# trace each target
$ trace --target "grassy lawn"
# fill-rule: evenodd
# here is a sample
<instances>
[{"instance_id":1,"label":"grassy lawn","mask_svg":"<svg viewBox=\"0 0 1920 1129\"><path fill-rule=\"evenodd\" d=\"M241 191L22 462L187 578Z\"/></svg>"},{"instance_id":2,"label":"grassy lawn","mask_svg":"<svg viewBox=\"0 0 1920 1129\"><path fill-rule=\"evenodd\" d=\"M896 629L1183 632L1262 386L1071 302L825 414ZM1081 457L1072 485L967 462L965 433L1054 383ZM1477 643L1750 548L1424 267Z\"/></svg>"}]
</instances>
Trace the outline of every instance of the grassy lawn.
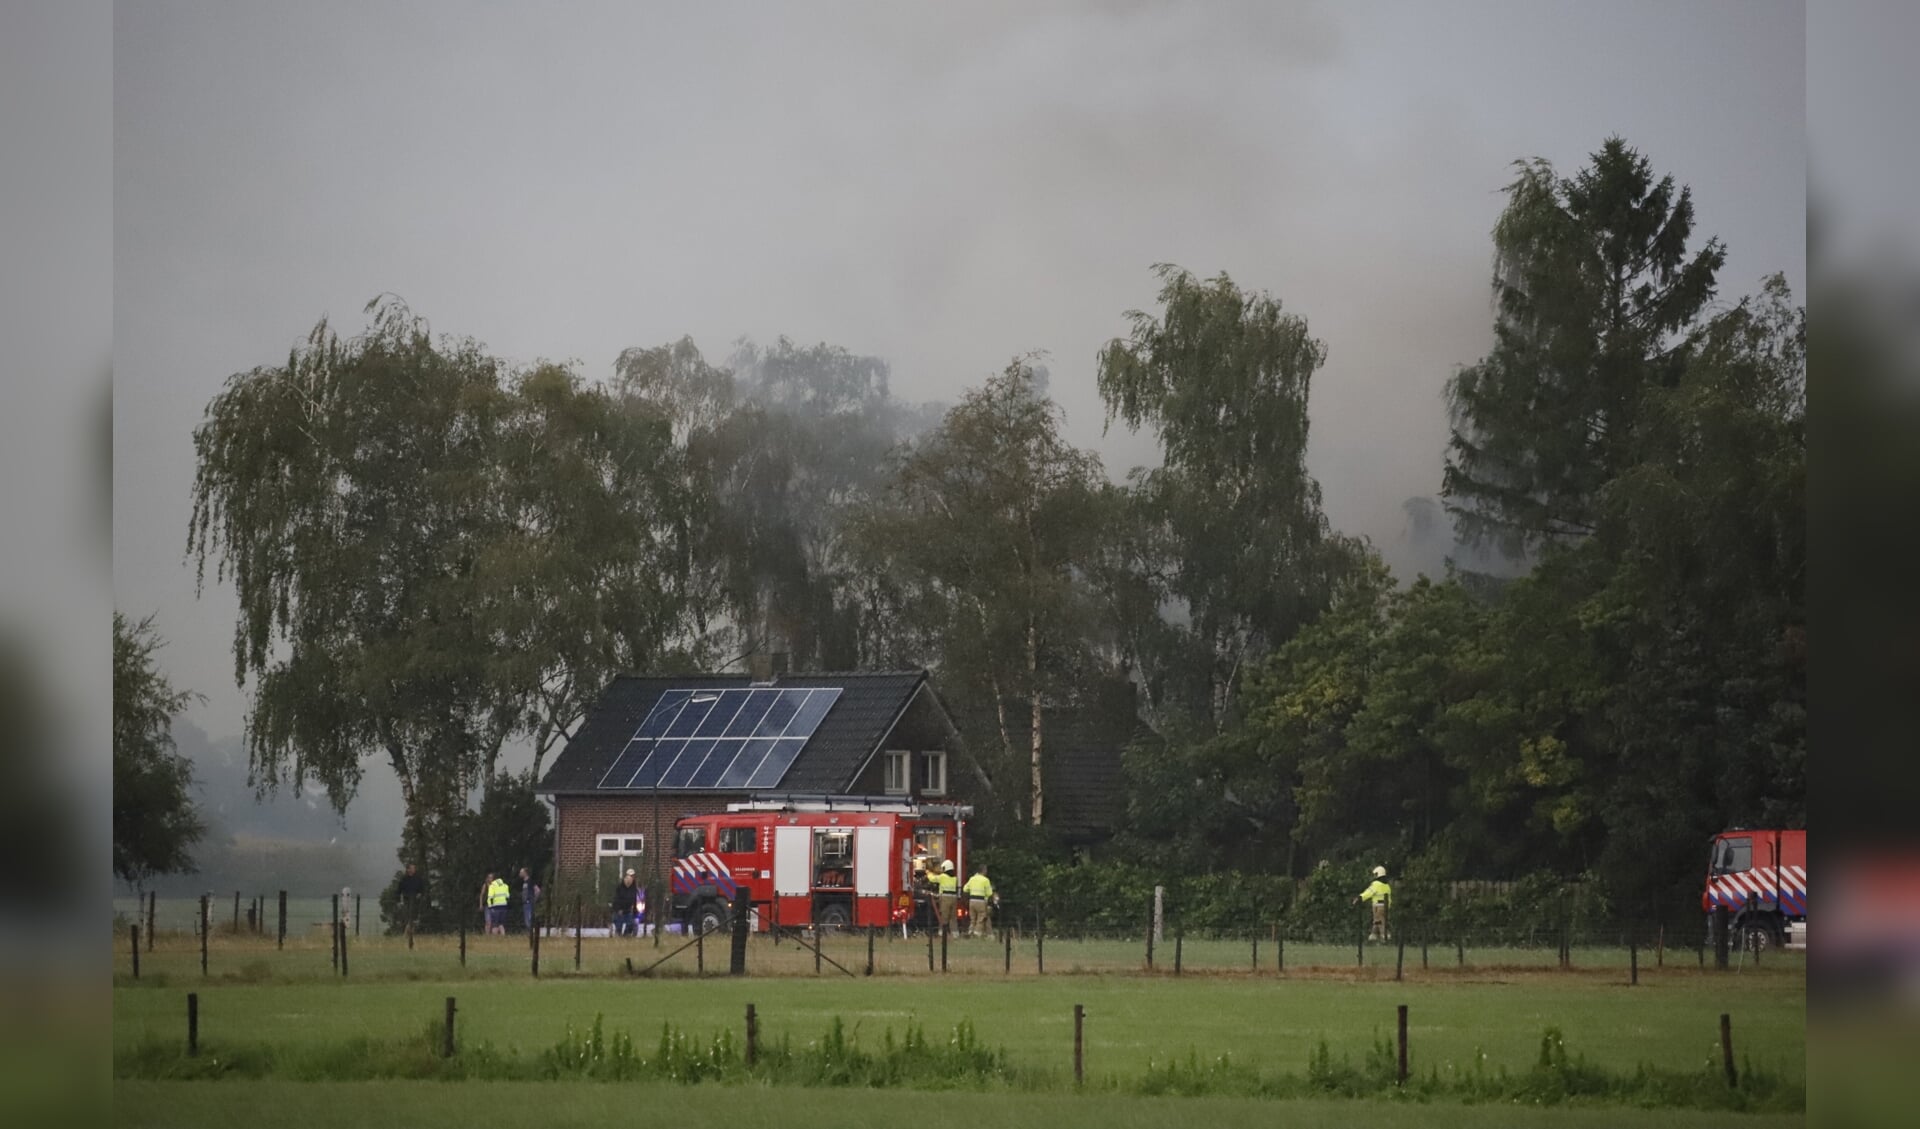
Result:
<instances>
[{"instance_id":1,"label":"grassy lawn","mask_svg":"<svg viewBox=\"0 0 1920 1129\"><path fill-rule=\"evenodd\" d=\"M333 973L327 943L310 937L276 946L218 936L203 979L193 938L166 935L133 982L124 938L116 948L113 1002L116 1119L122 1124L249 1124L270 1108L277 1122L342 1124L364 1107L395 1123L450 1124L456 1117L575 1124L634 1110L688 1124L798 1125L962 1105L967 1115L1033 1120L1026 1110L1046 1107L1048 1124L1148 1125L1191 1114L1222 1125L1269 1123L1281 1106L1289 1123L1314 1125L1361 1115L1393 1125L1775 1124L1775 1116L1593 1105L1519 1109L1492 1103L1227 1098L1159 1098L1118 1092L1158 1069L1220 1062L1265 1076L1304 1076L1317 1045L1356 1065L1396 1030L1396 1005L1407 1004L1413 1075L1525 1072L1538 1060L1545 1029L1561 1029L1569 1058L1624 1075L1643 1065L1704 1075L1718 1069L1718 1015L1730 1013L1739 1061L1793 1085L1805 1082L1805 966L1802 957L1770 954L1762 968L1701 972L1694 961L1642 962L1639 986L1598 953L1577 953L1571 972L1518 960L1409 963L1398 983L1391 961L1356 969L1350 949L1314 967L1289 945L1286 974L1276 974L1268 947L1255 974L1248 942L1188 943L1182 975L1141 973L1141 949L1119 941L1048 941L1046 975L1039 975L1031 942L1016 947L1014 973L1001 973L1004 949L983 941L949 946L949 974L927 974L925 941L875 942L876 976L814 975L811 952L755 939L745 980L724 977L725 944L708 945L707 977L694 976L691 951L669 960L653 978L623 975L627 958L642 968L678 943L587 938L575 974L572 938L543 943L541 978L531 977L526 939L471 937L464 969L452 939L350 941L350 977ZM665 1023L702 1042L725 1030L742 1039L745 1005L756 1005L763 1046L813 1044L838 1021L868 1050L916 1025L935 1042L967 1022L985 1047L999 1050L1037 1092L1011 1092L1000 1082L960 1093L743 1084L561 1083L518 1081L287 1081L278 1065L264 1078L158 1082L151 1069L184 1051L187 991L199 994L202 1061L261 1046L317 1062L357 1040L421 1042L456 996L458 1046L526 1063L601 1016L650 1057ZM1087 1094L1070 1092L1073 1005L1084 1005ZM859 973L867 960L864 936L832 942L827 954ZM296 1072L299 1077L354 1079L371 1075ZM1199 1094L1253 1093L1201 1086Z\"/></svg>"},{"instance_id":2,"label":"grassy lawn","mask_svg":"<svg viewBox=\"0 0 1920 1129\"><path fill-rule=\"evenodd\" d=\"M1408 1004L1414 1068L1464 1066L1483 1052L1490 1065L1523 1068L1535 1059L1544 1028L1561 1027L1571 1053L1610 1069L1705 1064L1716 1054L1718 1014L1732 1013L1737 1053L1788 1077L1803 1077L1805 981L1802 971L1782 965L1735 974L1676 969L1645 973L1636 988L1605 972L1435 973L1405 981L1325 975L1131 975L794 977L633 979L549 974L536 982L524 973L524 942L509 938L503 947L520 950L475 959L466 978L431 979L357 973L349 978L227 980L173 972L115 986L115 1052L146 1040L183 1041L186 991L199 992L202 1040L296 1045L357 1037L410 1038L441 1016L446 995L459 998L459 1040L529 1053L556 1043L569 1023L584 1028L598 1015L649 1045L667 1020L696 1037L743 1026L744 1005L756 1003L765 1038L815 1039L839 1016L862 1039L917 1021L931 1037L970 1019L984 1044L1005 1049L1017 1061L1050 1068L1070 1061L1072 1005L1085 1005L1088 1070L1130 1073L1172 1057L1225 1055L1256 1068L1300 1071L1317 1039L1325 1038L1335 1054L1362 1055L1371 1042L1394 1031L1396 1004Z\"/></svg>"},{"instance_id":3,"label":"grassy lawn","mask_svg":"<svg viewBox=\"0 0 1920 1129\"><path fill-rule=\"evenodd\" d=\"M1419 946L1370 945L1286 943L1284 952L1267 937L1258 946L1258 975L1273 977L1282 958L1287 973L1313 972L1392 979L1398 963L1405 977L1442 979L1529 970L1557 971L1553 946L1486 949L1434 945L1424 954ZM383 936L349 937L348 962L352 978L456 979L477 975L530 976L530 949L524 936L467 936L465 966L456 937L421 936L410 950L403 939ZM1045 975L1143 972L1146 955L1143 941L1019 937L1009 951L996 941L955 938L946 946L945 963L951 976L1027 977ZM210 944L208 970L213 978L329 982L337 978L325 927L290 936L283 950L270 938L236 937L215 932ZM657 976L693 976L702 953L685 937L671 935L658 939L582 938L580 972L591 977L624 974L628 961L638 970L660 961ZM1177 946L1182 973L1255 974L1252 940L1195 939ZM141 952L142 976L180 982L200 979L198 942L191 935L162 931L154 950ZM756 975L809 976L816 966L811 949L757 935L750 940L748 967ZM891 933L872 942L877 976L926 976L930 949L923 935L904 940ZM869 946L864 934L830 936L823 947L822 975L838 975L833 964L864 974ZM1624 982L1632 957L1625 947L1576 947L1571 954L1575 971L1611 973ZM573 974L575 943L570 934L542 940L541 975L558 978ZM1650 950L1638 953L1642 974L1663 976L1702 971L1695 951L1666 952L1663 968ZM1805 974L1804 952L1768 952L1759 972ZM703 948L707 973L724 972L729 951L726 938L710 938ZM131 983L131 958L125 933L114 938L115 983ZM1168 942L1155 948L1154 973L1172 975L1177 947ZM938 970L942 959L939 944L932 946L932 965ZM1751 975L1752 966L1736 970L1736 976Z\"/></svg>"},{"instance_id":4,"label":"grassy lawn","mask_svg":"<svg viewBox=\"0 0 1920 1129\"><path fill-rule=\"evenodd\" d=\"M213 1127L270 1123L278 1129L366 1124L422 1126L541 1125L550 1129L598 1129L610 1125L671 1125L684 1129L795 1129L806 1126L911 1123L1041 1125L1062 1129L1158 1129L1181 1122L1224 1129L1285 1124L1296 1129L1415 1129L1419 1127L1494 1129L1607 1129L1614 1126L1702 1129L1729 1124L1727 1114L1677 1110L1547 1108L1339 1101L1286 1102L1282 1118L1273 1102L1212 1098L1149 1098L1100 1095L908 1092L545 1083L471 1083L459 1086L401 1082L299 1084L268 1081L218 1083L119 1082L112 1087L116 1125ZM1799 1115L1740 1115L1731 1120L1749 1129L1784 1129L1806 1123Z\"/></svg>"}]
</instances>

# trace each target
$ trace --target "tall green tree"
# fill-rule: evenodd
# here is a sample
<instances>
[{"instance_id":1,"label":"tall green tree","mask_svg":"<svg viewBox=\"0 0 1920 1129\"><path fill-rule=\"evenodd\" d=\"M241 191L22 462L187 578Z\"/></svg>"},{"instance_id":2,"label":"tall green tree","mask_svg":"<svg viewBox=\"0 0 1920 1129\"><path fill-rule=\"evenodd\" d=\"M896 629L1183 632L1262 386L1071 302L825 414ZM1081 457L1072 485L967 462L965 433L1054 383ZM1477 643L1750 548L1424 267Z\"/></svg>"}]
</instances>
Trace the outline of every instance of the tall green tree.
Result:
<instances>
[{"instance_id":1,"label":"tall green tree","mask_svg":"<svg viewBox=\"0 0 1920 1129\"><path fill-rule=\"evenodd\" d=\"M197 695L175 689L159 667L155 653L164 643L148 618L132 623L116 610L113 617L112 816L113 830L112 861L115 877L136 886L157 875L187 872L194 868L192 849L206 831L192 798L192 764L176 751L172 730L173 721Z\"/></svg>"},{"instance_id":2,"label":"tall green tree","mask_svg":"<svg viewBox=\"0 0 1920 1129\"><path fill-rule=\"evenodd\" d=\"M1325 606L1333 580L1351 561L1352 544L1331 534L1321 507L1320 487L1305 468L1310 382L1327 353L1303 320L1264 292L1245 292L1224 274L1204 281L1175 266L1161 265L1160 315L1131 311L1131 334L1108 344L1098 357L1098 385L1111 420L1152 428L1163 449L1163 466L1134 474L1134 499L1148 523L1165 529L1164 538L1141 540L1137 571L1166 577L1166 592L1185 610L1182 655L1160 664L1167 684L1147 687L1150 704L1163 697L1217 724L1230 716L1235 685L1242 670L1313 618Z\"/></svg>"},{"instance_id":3,"label":"tall green tree","mask_svg":"<svg viewBox=\"0 0 1920 1129\"><path fill-rule=\"evenodd\" d=\"M1692 249L1694 216L1690 190L1653 174L1649 160L1613 136L1574 177L1561 177L1545 160L1520 161L1494 232L1495 345L1485 358L1453 375L1446 390L1454 421L1442 490L1465 536L1495 542L1512 555L1594 533L1604 489L1634 462L1647 397L1681 379L1689 336L1712 298L1726 251L1715 238Z\"/></svg>"},{"instance_id":4,"label":"tall green tree","mask_svg":"<svg viewBox=\"0 0 1920 1129\"><path fill-rule=\"evenodd\" d=\"M889 489L860 519L858 535L866 552L885 563L926 637L939 640L941 672L953 690L986 704L997 721L1000 754L985 768L990 784L1024 771L1025 787L998 790L1028 824L1042 826L1046 817L1045 714L1049 702L1071 694L1089 630L1088 596L1078 571L1099 536L1103 477L1097 457L1073 447L1060 434L1060 409L1036 390L1031 359L1018 358L948 412L942 424L905 454ZM1025 748L1015 749L1014 734L1023 728ZM1024 727L1009 716L1024 710Z\"/></svg>"},{"instance_id":5,"label":"tall green tree","mask_svg":"<svg viewBox=\"0 0 1920 1129\"><path fill-rule=\"evenodd\" d=\"M234 647L236 682L252 688L246 735L252 774L263 787L317 781L342 810L362 777L364 757L384 757L399 780L408 813L402 851L439 869L447 825L464 813L469 793L489 779L503 741L526 735L544 750L579 714L609 668L650 663L690 641L674 601L660 599L682 560L673 535L686 495L667 417L621 410L620 402L552 365L516 374L470 339L435 339L403 303L370 303L374 323L364 336L342 341L323 320L285 363L235 375L209 405L195 436L198 464L187 546L203 577L210 558L239 601Z\"/></svg>"}]
</instances>

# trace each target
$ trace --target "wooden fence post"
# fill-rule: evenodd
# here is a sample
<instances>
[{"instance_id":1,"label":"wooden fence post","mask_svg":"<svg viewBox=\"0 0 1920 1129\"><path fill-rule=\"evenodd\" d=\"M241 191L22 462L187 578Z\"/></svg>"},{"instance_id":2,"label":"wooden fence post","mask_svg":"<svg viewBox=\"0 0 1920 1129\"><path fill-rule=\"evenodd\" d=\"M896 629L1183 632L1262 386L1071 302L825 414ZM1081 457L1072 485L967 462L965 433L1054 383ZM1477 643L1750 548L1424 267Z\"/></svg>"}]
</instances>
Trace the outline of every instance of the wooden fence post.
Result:
<instances>
[{"instance_id":1,"label":"wooden fence post","mask_svg":"<svg viewBox=\"0 0 1920 1129\"><path fill-rule=\"evenodd\" d=\"M157 910L157 891L150 891L148 896L146 928L147 932L147 950L150 954L153 950L155 929L155 921Z\"/></svg>"},{"instance_id":2,"label":"wooden fence post","mask_svg":"<svg viewBox=\"0 0 1920 1129\"><path fill-rule=\"evenodd\" d=\"M1157 923L1154 911L1157 905L1157 897L1149 904L1149 918L1146 933L1146 968L1150 973L1154 967L1154 928Z\"/></svg>"},{"instance_id":3,"label":"wooden fence post","mask_svg":"<svg viewBox=\"0 0 1920 1129\"><path fill-rule=\"evenodd\" d=\"M459 963L463 969L466 965L467 947L466 931L463 917L458 924Z\"/></svg>"},{"instance_id":4,"label":"wooden fence post","mask_svg":"<svg viewBox=\"0 0 1920 1129\"><path fill-rule=\"evenodd\" d=\"M574 955L576 972L580 971L582 963L582 938L583 900L577 894L575 908L575 950ZM536 921L536 930L539 923Z\"/></svg>"},{"instance_id":5,"label":"wooden fence post","mask_svg":"<svg viewBox=\"0 0 1920 1129\"><path fill-rule=\"evenodd\" d=\"M1077 1003L1074 1007L1074 1075L1076 1086L1084 1083L1083 1055L1083 1036L1084 1006Z\"/></svg>"},{"instance_id":6,"label":"wooden fence post","mask_svg":"<svg viewBox=\"0 0 1920 1129\"><path fill-rule=\"evenodd\" d=\"M241 891L235 890L233 898L233 904L232 919L233 931L237 934L239 931Z\"/></svg>"},{"instance_id":7,"label":"wooden fence post","mask_svg":"<svg viewBox=\"0 0 1920 1129\"><path fill-rule=\"evenodd\" d=\"M453 1058L455 1047L455 1029L456 999L453 995L445 998L444 1029L444 1035L442 1053L445 1058Z\"/></svg>"},{"instance_id":8,"label":"wooden fence post","mask_svg":"<svg viewBox=\"0 0 1920 1129\"><path fill-rule=\"evenodd\" d=\"M1182 974L1183 947L1183 940L1184 932L1183 928L1176 930L1176 944L1174 973L1177 977Z\"/></svg>"},{"instance_id":9,"label":"wooden fence post","mask_svg":"<svg viewBox=\"0 0 1920 1129\"><path fill-rule=\"evenodd\" d=\"M1731 1033L1730 1017L1729 1013L1722 1013L1719 1018L1719 1025L1724 1071L1730 1088L1737 1087L1737 1074L1734 1060Z\"/></svg>"},{"instance_id":10,"label":"wooden fence post","mask_svg":"<svg viewBox=\"0 0 1920 1129\"><path fill-rule=\"evenodd\" d=\"M188 1054L192 1056L197 1055L198 1047L199 1013L197 993L188 993L187 1000L188 1030Z\"/></svg>"},{"instance_id":11,"label":"wooden fence post","mask_svg":"<svg viewBox=\"0 0 1920 1129\"><path fill-rule=\"evenodd\" d=\"M539 923L536 919L536 926L531 941L531 975L537 979L539 974L540 940L540 931L538 927Z\"/></svg>"},{"instance_id":12,"label":"wooden fence post","mask_svg":"<svg viewBox=\"0 0 1920 1129\"><path fill-rule=\"evenodd\" d=\"M339 943L340 903L339 895L336 893L331 896L331 920L330 924L331 944L331 964L334 970L338 973L339 965Z\"/></svg>"},{"instance_id":13,"label":"wooden fence post","mask_svg":"<svg viewBox=\"0 0 1920 1129\"><path fill-rule=\"evenodd\" d=\"M340 933L339 944L339 953L340 973L343 978L348 975L348 943L347 939L348 933L346 924L343 920L337 927Z\"/></svg>"},{"instance_id":14,"label":"wooden fence post","mask_svg":"<svg viewBox=\"0 0 1920 1129\"><path fill-rule=\"evenodd\" d=\"M1044 975L1044 920L1036 913L1036 972L1040 975Z\"/></svg>"},{"instance_id":15,"label":"wooden fence post","mask_svg":"<svg viewBox=\"0 0 1920 1129\"><path fill-rule=\"evenodd\" d=\"M210 928L209 895L202 894L199 901L200 963L203 977L208 974L208 953Z\"/></svg>"},{"instance_id":16,"label":"wooden fence post","mask_svg":"<svg viewBox=\"0 0 1920 1129\"><path fill-rule=\"evenodd\" d=\"M137 981L140 977L140 927L137 923L131 927L132 978Z\"/></svg>"},{"instance_id":17,"label":"wooden fence post","mask_svg":"<svg viewBox=\"0 0 1920 1129\"><path fill-rule=\"evenodd\" d=\"M360 935L361 929L363 895L356 893L354 897L353 930L355 936Z\"/></svg>"},{"instance_id":18,"label":"wooden fence post","mask_svg":"<svg viewBox=\"0 0 1920 1129\"><path fill-rule=\"evenodd\" d=\"M745 1048L745 1064L750 1070L757 1062L757 1042L758 1030L756 1009L754 1003L748 1003L746 1007L745 1020L746 1037Z\"/></svg>"},{"instance_id":19,"label":"wooden fence post","mask_svg":"<svg viewBox=\"0 0 1920 1129\"><path fill-rule=\"evenodd\" d=\"M871 977L874 972L875 940L876 930L870 925L867 932L867 959L865 969L865 975Z\"/></svg>"},{"instance_id":20,"label":"wooden fence post","mask_svg":"<svg viewBox=\"0 0 1920 1129\"><path fill-rule=\"evenodd\" d=\"M1395 981L1403 980L1403 972L1405 952L1405 943L1404 932L1400 932L1397 938L1397 946L1395 976Z\"/></svg>"},{"instance_id":21,"label":"wooden fence post","mask_svg":"<svg viewBox=\"0 0 1920 1129\"><path fill-rule=\"evenodd\" d=\"M1003 974L1010 974L1011 964L1012 930L1004 925L1001 929L1003 940Z\"/></svg>"},{"instance_id":22,"label":"wooden fence post","mask_svg":"<svg viewBox=\"0 0 1920 1129\"><path fill-rule=\"evenodd\" d=\"M729 975L742 976L746 974L747 968L746 956L751 922L751 909L750 892L744 885L736 889L731 910ZM868 974L871 975L871 930L869 930L869 963Z\"/></svg>"},{"instance_id":23,"label":"wooden fence post","mask_svg":"<svg viewBox=\"0 0 1920 1129\"><path fill-rule=\"evenodd\" d=\"M287 892L283 889L278 892L278 926L277 949L283 949L287 930Z\"/></svg>"},{"instance_id":24,"label":"wooden fence post","mask_svg":"<svg viewBox=\"0 0 1920 1129\"><path fill-rule=\"evenodd\" d=\"M1397 1085L1404 1087L1408 1074L1408 1005L1402 1004L1397 1006L1397 1041L1398 1047L1397 1070Z\"/></svg>"}]
</instances>

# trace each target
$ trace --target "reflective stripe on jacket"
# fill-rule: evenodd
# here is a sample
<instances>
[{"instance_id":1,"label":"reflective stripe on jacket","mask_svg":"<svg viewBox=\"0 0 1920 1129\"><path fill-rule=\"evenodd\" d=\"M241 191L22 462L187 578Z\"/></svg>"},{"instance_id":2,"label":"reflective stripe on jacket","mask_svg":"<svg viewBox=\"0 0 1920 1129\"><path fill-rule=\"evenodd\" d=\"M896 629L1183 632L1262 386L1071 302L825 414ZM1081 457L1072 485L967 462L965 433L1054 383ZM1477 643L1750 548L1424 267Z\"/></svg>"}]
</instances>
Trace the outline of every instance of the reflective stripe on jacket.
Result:
<instances>
[{"instance_id":1,"label":"reflective stripe on jacket","mask_svg":"<svg viewBox=\"0 0 1920 1129\"><path fill-rule=\"evenodd\" d=\"M1385 881L1376 879L1360 895L1361 900L1376 904L1383 903L1391 905L1391 888Z\"/></svg>"},{"instance_id":2,"label":"reflective stripe on jacket","mask_svg":"<svg viewBox=\"0 0 1920 1129\"><path fill-rule=\"evenodd\" d=\"M487 904L489 907L504 906L508 903L510 896L510 888L507 883L496 878L488 887L486 893Z\"/></svg>"},{"instance_id":3,"label":"reflective stripe on jacket","mask_svg":"<svg viewBox=\"0 0 1920 1129\"><path fill-rule=\"evenodd\" d=\"M976 873L967 880L964 888L969 897L982 899L991 897L993 893L992 883L985 874Z\"/></svg>"}]
</instances>

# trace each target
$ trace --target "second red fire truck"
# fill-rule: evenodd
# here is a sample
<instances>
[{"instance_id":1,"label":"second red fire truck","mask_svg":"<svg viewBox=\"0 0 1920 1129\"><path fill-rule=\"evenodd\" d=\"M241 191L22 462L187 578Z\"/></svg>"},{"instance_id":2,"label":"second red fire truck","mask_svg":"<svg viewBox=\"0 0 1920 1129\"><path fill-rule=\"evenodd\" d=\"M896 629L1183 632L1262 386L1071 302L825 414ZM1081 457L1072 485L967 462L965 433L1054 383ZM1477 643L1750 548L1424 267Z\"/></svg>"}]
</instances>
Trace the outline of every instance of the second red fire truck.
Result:
<instances>
[{"instance_id":1,"label":"second red fire truck","mask_svg":"<svg viewBox=\"0 0 1920 1129\"><path fill-rule=\"evenodd\" d=\"M676 825L672 886L674 916L694 930L709 931L728 927L735 891L747 890L754 929L802 927L838 928L900 925L913 915L918 868L952 861L957 874L966 874L966 826L973 809L966 805L936 804L882 797L766 796L731 804L726 812L681 818Z\"/></svg>"},{"instance_id":2,"label":"second red fire truck","mask_svg":"<svg viewBox=\"0 0 1920 1129\"><path fill-rule=\"evenodd\" d=\"M1808 916L1806 830L1774 830L1732 829L1714 837L1701 907L1711 920L1717 908L1726 907L1732 938L1748 949L1779 945L1791 948L1805 948Z\"/></svg>"}]
</instances>

